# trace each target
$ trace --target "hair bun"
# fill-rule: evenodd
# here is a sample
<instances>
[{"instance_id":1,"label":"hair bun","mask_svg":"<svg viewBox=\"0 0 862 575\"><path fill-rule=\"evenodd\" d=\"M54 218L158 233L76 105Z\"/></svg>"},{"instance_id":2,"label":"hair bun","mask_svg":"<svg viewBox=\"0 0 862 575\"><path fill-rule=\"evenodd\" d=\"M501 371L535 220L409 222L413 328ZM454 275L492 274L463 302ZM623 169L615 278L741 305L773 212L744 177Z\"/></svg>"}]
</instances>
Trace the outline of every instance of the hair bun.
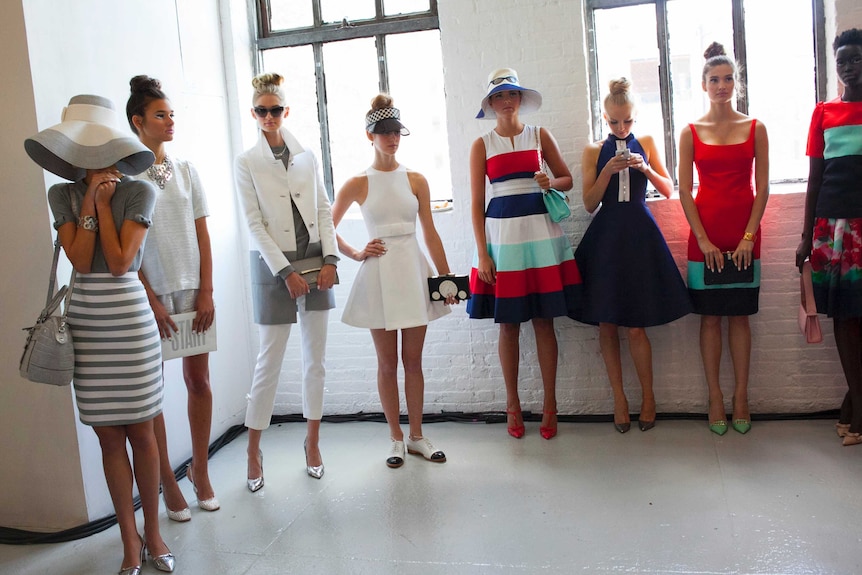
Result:
<instances>
[{"instance_id":1,"label":"hair bun","mask_svg":"<svg viewBox=\"0 0 862 575\"><path fill-rule=\"evenodd\" d=\"M623 95L629 92L631 87L631 83L626 77L621 77L616 79L612 79L609 83L609 91L612 96Z\"/></svg>"},{"instance_id":2,"label":"hair bun","mask_svg":"<svg viewBox=\"0 0 862 575\"><path fill-rule=\"evenodd\" d=\"M387 94L381 93L374 97L371 101L371 107L372 111L393 106L394 100L391 96Z\"/></svg>"},{"instance_id":3,"label":"hair bun","mask_svg":"<svg viewBox=\"0 0 862 575\"><path fill-rule=\"evenodd\" d=\"M140 75L133 77L130 81L131 93L147 92L151 90L161 90L161 84L159 80L150 77L146 75Z\"/></svg>"},{"instance_id":4,"label":"hair bun","mask_svg":"<svg viewBox=\"0 0 862 575\"><path fill-rule=\"evenodd\" d=\"M727 54L723 45L717 42L712 42L705 51L703 55L705 60L708 60L714 57L719 56L723 56Z\"/></svg>"},{"instance_id":5,"label":"hair bun","mask_svg":"<svg viewBox=\"0 0 862 575\"><path fill-rule=\"evenodd\" d=\"M276 73L265 73L254 77L252 80L252 84L256 91L266 86L279 86L283 83L284 79L282 76Z\"/></svg>"}]
</instances>

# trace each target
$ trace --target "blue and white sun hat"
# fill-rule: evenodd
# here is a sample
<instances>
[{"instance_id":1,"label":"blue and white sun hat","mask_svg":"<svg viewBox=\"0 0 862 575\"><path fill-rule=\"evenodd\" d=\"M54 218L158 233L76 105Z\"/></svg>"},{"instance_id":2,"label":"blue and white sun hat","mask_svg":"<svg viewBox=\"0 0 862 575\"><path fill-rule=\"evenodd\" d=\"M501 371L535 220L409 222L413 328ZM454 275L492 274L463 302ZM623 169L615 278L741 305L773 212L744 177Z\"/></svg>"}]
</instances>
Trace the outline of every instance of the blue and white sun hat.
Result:
<instances>
[{"instance_id":1,"label":"blue and white sun hat","mask_svg":"<svg viewBox=\"0 0 862 575\"><path fill-rule=\"evenodd\" d=\"M519 114L528 114L539 110L542 103L542 96L538 91L521 86L517 72L510 68L503 68L493 71L488 77L487 93L481 103L481 109L475 118L482 119L496 119L496 115L490 104L490 97L494 94L502 91L513 90L520 91L522 95Z\"/></svg>"}]
</instances>

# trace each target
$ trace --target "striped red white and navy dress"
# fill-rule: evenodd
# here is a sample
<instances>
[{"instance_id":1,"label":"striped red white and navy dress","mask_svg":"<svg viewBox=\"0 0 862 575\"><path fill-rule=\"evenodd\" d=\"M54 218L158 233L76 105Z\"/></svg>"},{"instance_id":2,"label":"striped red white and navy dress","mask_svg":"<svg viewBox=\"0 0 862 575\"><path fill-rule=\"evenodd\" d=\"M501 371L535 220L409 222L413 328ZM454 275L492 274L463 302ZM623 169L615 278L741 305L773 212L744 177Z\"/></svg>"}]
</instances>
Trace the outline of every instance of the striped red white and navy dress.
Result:
<instances>
[{"instance_id":1,"label":"striped red white and navy dress","mask_svg":"<svg viewBox=\"0 0 862 575\"><path fill-rule=\"evenodd\" d=\"M536 318L548 318L577 315L581 301L582 282L570 242L559 225L551 220L544 205L541 190L532 177L540 168L537 141L539 126L525 126L523 132L513 138L501 137L493 130L483 136L486 152L486 172L490 185L490 198L485 211L485 229L488 252L496 267L496 284L491 286L478 278L478 256L474 256L470 282L473 297L468 301L467 312L471 318L493 318L496 323L520 323Z\"/></svg>"}]
</instances>

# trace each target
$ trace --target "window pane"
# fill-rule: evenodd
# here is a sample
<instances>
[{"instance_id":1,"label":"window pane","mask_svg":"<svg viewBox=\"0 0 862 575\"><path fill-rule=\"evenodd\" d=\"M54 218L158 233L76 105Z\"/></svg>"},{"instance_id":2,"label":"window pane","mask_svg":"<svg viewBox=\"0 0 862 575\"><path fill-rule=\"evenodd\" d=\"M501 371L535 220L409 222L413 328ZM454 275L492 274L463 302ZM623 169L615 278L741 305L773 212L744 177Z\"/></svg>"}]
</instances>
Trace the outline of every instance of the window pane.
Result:
<instances>
[{"instance_id":1,"label":"window pane","mask_svg":"<svg viewBox=\"0 0 862 575\"><path fill-rule=\"evenodd\" d=\"M663 163L667 163L664 157L664 130L662 116L660 87L658 71L659 61L656 30L655 8L652 4L594 11L599 78L600 100L596 104L604 111L602 103L609 90L609 80L626 76L632 83L632 94L637 103L637 122L633 130L636 137L640 135L651 135L656 141ZM604 139L609 133L606 122L602 122L602 133L596 136Z\"/></svg>"},{"instance_id":2,"label":"window pane","mask_svg":"<svg viewBox=\"0 0 862 575\"><path fill-rule=\"evenodd\" d=\"M376 45L372 37L347 41L328 43L323 46L323 57L326 74L326 90L335 194L348 178L364 170L372 161L372 151L364 129L364 118L370 107L370 102L379 92Z\"/></svg>"},{"instance_id":3,"label":"window pane","mask_svg":"<svg viewBox=\"0 0 862 575\"><path fill-rule=\"evenodd\" d=\"M811 0L784 0L781 4L781 36L793 41L783 42L779 57L776 53L775 31L775 4L766 0L749 1L745 1L749 113L764 123L768 129L770 149L770 180L807 178L808 168L805 152L809 123L815 103L815 65L813 49ZM787 86L778 92L776 86ZM787 82L791 74L795 81Z\"/></svg>"},{"instance_id":4,"label":"window pane","mask_svg":"<svg viewBox=\"0 0 862 575\"><path fill-rule=\"evenodd\" d=\"M668 3L668 24L669 46L672 64L671 71L673 90L673 103L674 141L678 144L680 131L687 125L703 116L709 108L709 100L702 88L703 54L707 47L714 41L721 42L729 56L733 57L733 39L732 8L730 0L711 0L708 10L704 10L703 3L686 0L673 0ZM699 180L694 169L694 181Z\"/></svg>"},{"instance_id":5,"label":"window pane","mask_svg":"<svg viewBox=\"0 0 862 575\"><path fill-rule=\"evenodd\" d=\"M402 139L398 155L399 162L423 174L428 180L432 199L452 199L446 124L446 110L443 83L443 66L439 31L432 30L418 33L391 35L386 37L390 91L396 107L400 109L403 122L411 131L411 136ZM422 54L423 66L416 66L415 54Z\"/></svg>"},{"instance_id":6,"label":"window pane","mask_svg":"<svg viewBox=\"0 0 862 575\"><path fill-rule=\"evenodd\" d=\"M334 23L341 22L345 18L349 21L357 20L372 19L376 16L374 0L321 0L321 16L324 23ZM295 3L299 0L294 0Z\"/></svg>"},{"instance_id":7,"label":"window pane","mask_svg":"<svg viewBox=\"0 0 862 575\"><path fill-rule=\"evenodd\" d=\"M270 26L272 30L283 30L313 26L313 16L311 0L270 0L270 13L271 17Z\"/></svg>"},{"instance_id":8,"label":"window pane","mask_svg":"<svg viewBox=\"0 0 862 575\"><path fill-rule=\"evenodd\" d=\"M314 70L314 60L311 46L301 46L263 51L263 71L281 74L285 79L282 87L284 91L289 112L284 124L296 137L303 146L313 151L320 159L321 155L320 128L318 117L318 103ZM252 106L252 92L249 86L247 101L249 110ZM245 103L241 98L241 103Z\"/></svg>"},{"instance_id":9,"label":"window pane","mask_svg":"<svg viewBox=\"0 0 862 575\"><path fill-rule=\"evenodd\" d=\"M427 12L430 8L429 0L384 0L384 11L387 16L392 15L405 14L417 12Z\"/></svg>"}]
</instances>

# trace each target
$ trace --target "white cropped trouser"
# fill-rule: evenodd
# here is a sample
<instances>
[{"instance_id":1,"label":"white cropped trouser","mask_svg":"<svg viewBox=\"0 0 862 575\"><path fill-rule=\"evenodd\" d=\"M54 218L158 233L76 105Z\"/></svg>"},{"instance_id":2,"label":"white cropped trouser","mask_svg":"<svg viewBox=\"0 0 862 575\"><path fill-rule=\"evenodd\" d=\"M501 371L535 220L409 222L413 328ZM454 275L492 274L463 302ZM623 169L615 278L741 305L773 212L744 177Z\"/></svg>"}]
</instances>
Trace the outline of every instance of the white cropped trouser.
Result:
<instances>
[{"instance_id":1,"label":"white cropped trouser","mask_svg":"<svg viewBox=\"0 0 862 575\"><path fill-rule=\"evenodd\" d=\"M248 401L245 424L250 429L263 430L269 427L274 407L274 402L285 352L292 324L266 325L259 326L260 348ZM325 351L327 335L329 310L307 311L302 297L298 303L298 321L301 333L303 415L306 419L317 420L322 419L325 373Z\"/></svg>"}]
</instances>

